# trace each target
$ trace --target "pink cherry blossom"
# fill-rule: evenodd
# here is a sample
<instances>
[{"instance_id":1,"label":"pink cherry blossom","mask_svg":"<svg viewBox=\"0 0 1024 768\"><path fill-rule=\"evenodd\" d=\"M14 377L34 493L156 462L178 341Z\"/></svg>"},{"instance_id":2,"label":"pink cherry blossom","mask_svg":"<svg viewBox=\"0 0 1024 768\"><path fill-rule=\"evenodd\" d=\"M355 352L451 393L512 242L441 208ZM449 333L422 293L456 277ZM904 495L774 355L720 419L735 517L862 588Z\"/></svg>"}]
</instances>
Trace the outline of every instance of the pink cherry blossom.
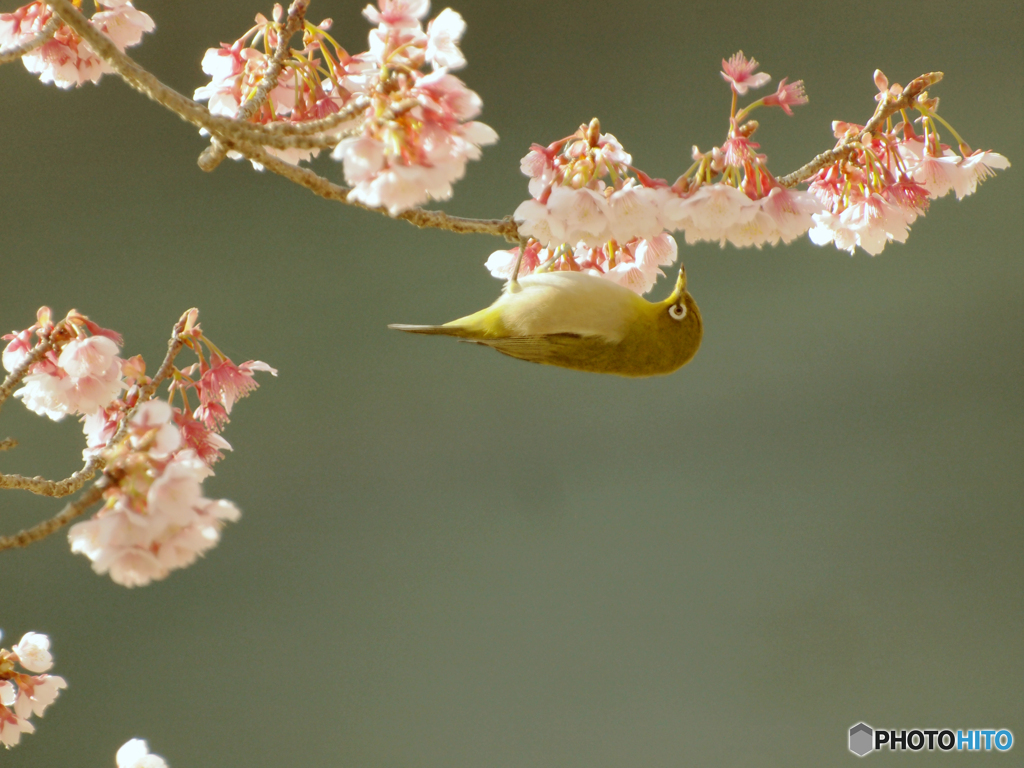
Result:
<instances>
[{"instance_id":1,"label":"pink cherry blossom","mask_svg":"<svg viewBox=\"0 0 1024 768\"><path fill-rule=\"evenodd\" d=\"M102 75L113 71L78 35L65 25L60 25L51 40L21 57L27 70L40 75L41 82L52 83L63 89L81 85L87 82L98 82ZM142 35L156 28L152 18L134 8L130 2L115 0L102 5L107 8L94 14L89 22L109 37L120 50L136 45L142 40ZM52 12L43 2L33 2L10 13L0 14L0 47L16 45L36 35L52 17Z\"/></svg>"},{"instance_id":2,"label":"pink cherry blossom","mask_svg":"<svg viewBox=\"0 0 1024 768\"><path fill-rule=\"evenodd\" d=\"M223 451L232 449L231 445L221 435L210 429L201 421L196 418L189 412L175 409L174 419L180 431L181 439L184 447L192 449L206 464L211 466L216 462L223 458Z\"/></svg>"},{"instance_id":3,"label":"pink cherry blossom","mask_svg":"<svg viewBox=\"0 0 1024 768\"><path fill-rule=\"evenodd\" d=\"M787 244L806 233L812 224L812 214L822 212L823 207L820 201L812 194L806 191L792 190L776 185L770 190L768 195L760 200L761 211L772 219L775 230L782 241Z\"/></svg>"},{"instance_id":4,"label":"pink cherry blossom","mask_svg":"<svg viewBox=\"0 0 1024 768\"><path fill-rule=\"evenodd\" d=\"M45 674L35 676L23 675L18 678L18 692L17 699L14 705L15 713L18 717L27 719L32 716L42 716L47 708L55 701L61 690L66 688L67 684L63 677Z\"/></svg>"},{"instance_id":5,"label":"pink cherry blossom","mask_svg":"<svg viewBox=\"0 0 1024 768\"><path fill-rule=\"evenodd\" d=\"M1000 154L986 150L979 150L963 159L960 168L964 173L953 180L953 187L958 199L974 193L977 187L978 183L994 175L994 169L1005 169L1010 167L1010 161Z\"/></svg>"},{"instance_id":6,"label":"pink cherry blossom","mask_svg":"<svg viewBox=\"0 0 1024 768\"><path fill-rule=\"evenodd\" d=\"M597 120L579 129L575 134L545 147L534 145L521 162L521 171L530 177L529 188L532 197L519 205L514 214L520 233L536 239L543 247L556 248L562 244L598 247L612 238L620 242L657 237L664 229L662 207L671 194L665 182L653 180L630 166L631 158L614 136L601 133Z\"/></svg>"},{"instance_id":7,"label":"pink cherry blossom","mask_svg":"<svg viewBox=\"0 0 1024 768\"><path fill-rule=\"evenodd\" d=\"M460 14L450 8L446 8L427 25L427 41L425 53L426 60L431 62L435 68L443 67L450 71L462 68L466 64L466 60L458 46L466 28L466 24Z\"/></svg>"},{"instance_id":8,"label":"pink cherry blossom","mask_svg":"<svg viewBox=\"0 0 1024 768\"><path fill-rule=\"evenodd\" d=\"M372 5L367 5L362 14L372 23L392 28L418 27L420 19L428 14L430 7L430 0L378 0L379 10Z\"/></svg>"},{"instance_id":9,"label":"pink cherry blossom","mask_svg":"<svg viewBox=\"0 0 1024 768\"><path fill-rule=\"evenodd\" d=\"M442 69L425 76L416 75L406 90L385 95L390 101L415 100L420 104L402 114L397 120L366 120L361 136L341 141L331 155L342 162L347 182L352 188L348 199L374 208L383 207L393 216L431 199L443 200L452 197L452 183L464 176L466 163L481 156L481 146L496 142L497 136L490 127L471 119L479 113L480 99L459 80Z\"/></svg>"},{"instance_id":10,"label":"pink cherry blossom","mask_svg":"<svg viewBox=\"0 0 1024 768\"><path fill-rule=\"evenodd\" d=\"M226 412L230 413L235 402L249 394L259 386L254 376L255 371L268 372L277 377L277 370L262 361L251 360L237 366L228 358L219 358L204 372L197 386L203 405L214 401L222 403Z\"/></svg>"},{"instance_id":11,"label":"pink cherry blossom","mask_svg":"<svg viewBox=\"0 0 1024 768\"><path fill-rule=\"evenodd\" d=\"M809 102L804 90L804 85L802 79L787 85L787 78L783 78L779 84L776 93L764 97L763 102L764 106L780 106L787 115L793 115L791 106L804 104Z\"/></svg>"},{"instance_id":12,"label":"pink cherry blossom","mask_svg":"<svg viewBox=\"0 0 1024 768\"><path fill-rule=\"evenodd\" d=\"M147 450L151 456L157 459L163 459L178 450L182 442L181 434L172 420L173 410L166 400L154 399L138 405L129 422L129 443L137 450Z\"/></svg>"},{"instance_id":13,"label":"pink cherry blossom","mask_svg":"<svg viewBox=\"0 0 1024 768\"><path fill-rule=\"evenodd\" d=\"M18 744L22 733L32 733L36 730L30 718L34 715L42 716L59 695L60 690L68 687L63 677L47 674L30 674L18 671L16 664L31 672L44 672L52 667L53 661L49 651L50 641L46 635L35 632L27 632L11 650L0 649L0 743L9 748Z\"/></svg>"},{"instance_id":14,"label":"pink cherry blossom","mask_svg":"<svg viewBox=\"0 0 1024 768\"><path fill-rule=\"evenodd\" d=\"M722 60L722 76L731 86L736 94L745 95L749 89L756 89L766 84L772 78L766 73L755 73L760 64L754 59L747 59L741 50L727 60Z\"/></svg>"},{"instance_id":15,"label":"pink cherry blossom","mask_svg":"<svg viewBox=\"0 0 1024 768\"><path fill-rule=\"evenodd\" d=\"M809 237L815 244L823 245L833 241L836 247L854 253L855 247L859 246L872 256L882 252L887 242L905 242L908 235L908 228L916 213L886 201L879 193L874 194L849 206L838 214L827 212L812 215L816 225L809 230Z\"/></svg>"},{"instance_id":16,"label":"pink cherry blossom","mask_svg":"<svg viewBox=\"0 0 1024 768\"><path fill-rule=\"evenodd\" d=\"M202 494L201 482L213 472L192 450L181 450L166 462L129 460L130 482L122 481L119 487L109 492L106 505L92 519L72 526L68 534L72 551L86 555L92 562L94 571L100 574L109 573L114 582L129 587L142 586L165 577L173 570L187 566L219 542L221 528L225 522L240 519L239 510L228 501L207 499Z\"/></svg>"},{"instance_id":17,"label":"pink cherry blossom","mask_svg":"<svg viewBox=\"0 0 1024 768\"><path fill-rule=\"evenodd\" d=\"M28 410L40 415L44 415L54 421L60 421L69 413L74 412L73 383L70 378L59 376L54 365L54 373L44 371L26 376L22 381L22 387L14 392L13 396L22 400Z\"/></svg>"},{"instance_id":18,"label":"pink cherry blossom","mask_svg":"<svg viewBox=\"0 0 1024 768\"><path fill-rule=\"evenodd\" d=\"M10 339L0 358L4 367L8 372L12 372L27 359L32 347L31 337L34 328L31 328L5 335L3 339Z\"/></svg>"},{"instance_id":19,"label":"pink cherry blossom","mask_svg":"<svg viewBox=\"0 0 1024 768\"><path fill-rule=\"evenodd\" d=\"M151 32L155 29L155 24L152 18L145 13L134 8L130 2L122 2L118 0L102 3L111 9L95 13L90 22L110 38L118 49L123 50L128 47L132 47L140 43L144 34Z\"/></svg>"},{"instance_id":20,"label":"pink cherry blossom","mask_svg":"<svg viewBox=\"0 0 1024 768\"><path fill-rule=\"evenodd\" d=\"M82 417L83 429L86 439L86 447L83 451L83 459L87 460L98 453L106 447L117 431L123 411L119 406L98 409L95 413Z\"/></svg>"},{"instance_id":21,"label":"pink cherry blossom","mask_svg":"<svg viewBox=\"0 0 1024 768\"><path fill-rule=\"evenodd\" d=\"M758 213L760 204L735 187L722 183L704 184L686 197L677 197L669 200L664 206L664 216L671 229L684 229L687 243L694 243L702 240L719 241L723 246L730 228L750 222Z\"/></svg>"},{"instance_id":22,"label":"pink cherry blossom","mask_svg":"<svg viewBox=\"0 0 1024 768\"><path fill-rule=\"evenodd\" d=\"M120 747L116 754L116 762L117 768L168 768L164 759L160 756L149 753L147 742L142 739L135 738L130 740Z\"/></svg>"},{"instance_id":23,"label":"pink cherry blossom","mask_svg":"<svg viewBox=\"0 0 1024 768\"><path fill-rule=\"evenodd\" d=\"M53 666L53 660L49 651L50 640L45 634L28 631L12 649L22 667L32 672L41 673L48 671Z\"/></svg>"},{"instance_id":24,"label":"pink cherry blossom","mask_svg":"<svg viewBox=\"0 0 1024 768\"><path fill-rule=\"evenodd\" d=\"M18 717L14 712L9 710L6 706L0 705L0 743L9 748L18 745L22 733L34 733L35 729L33 724L25 718Z\"/></svg>"}]
</instances>

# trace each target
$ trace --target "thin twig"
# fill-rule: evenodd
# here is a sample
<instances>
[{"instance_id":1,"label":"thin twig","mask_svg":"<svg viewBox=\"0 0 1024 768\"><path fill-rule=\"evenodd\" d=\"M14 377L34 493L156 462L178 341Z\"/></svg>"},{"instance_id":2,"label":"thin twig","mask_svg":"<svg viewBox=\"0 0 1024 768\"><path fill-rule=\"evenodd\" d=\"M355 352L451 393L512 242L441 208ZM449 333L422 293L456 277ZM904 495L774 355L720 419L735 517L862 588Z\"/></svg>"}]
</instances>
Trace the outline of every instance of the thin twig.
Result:
<instances>
[{"instance_id":1,"label":"thin twig","mask_svg":"<svg viewBox=\"0 0 1024 768\"><path fill-rule=\"evenodd\" d=\"M57 515L34 526L9 536L0 537L0 551L17 547L25 547L50 535L84 513L92 506L101 500L106 489L118 482L117 478L106 474L86 492L73 502L69 502Z\"/></svg>"},{"instance_id":2,"label":"thin twig","mask_svg":"<svg viewBox=\"0 0 1024 768\"><path fill-rule=\"evenodd\" d=\"M30 478L15 474L10 475L0 474L0 489L18 489L27 490L38 495L54 497L61 497L69 495L78 491L94 476L101 462L94 456L88 460L82 469L77 471L67 478L59 481L51 481L38 476Z\"/></svg>"},{"instance_id":3,"label":"thin twig","mask_svg":"<svg viewBox=\"0 0 1024 768\"><path fill-rule=\"evenodd\" d=\"M930 86L940 81L943 77L943 72L932 72L920 76L909 83L899 97L893 97L889 91L885 91L872 117L856 137L843 140L834 148L818 155L808 163L790 174L776 179L782 186L791 188L811 177L821 169L847 157L859 147L863 139L873 133L889 117L899 111L912 107L918 96Z\"/></svg>"},{"instance_id":4,"label":"thin twig","mask_svg":"<svg viewBox=\"0 0 1024 768\"><path fill-rule=\"evenodd\" d=\"M267 71L253 94L241 106L235 119L241 122L247 122L264 103L272 90L276 87L279 76L283 69L285 59L290 53L290 40L294 34L302 28L309 0L294 0L289 8L286 22L279 34L277 46ZM206 171L212 171L222 162L227 153L227 148L214 136L209 147L202 152L198 160L199 167Z\"/></svg>"},{"instance_id":5,"label":"thin twig","mask_svg":"<svg viewBox=\"0 0 1024 768\"><path fill-rule=\"evenodd\" d=\"M139 395L134 406L122 416L120 424L113 437L108 441L107 446L113 446L120 442L127 433L129 423L131 418L142 403L146 402L152 398L160 384L170 375L176 357L184 347L187 340L182 334L190 315L197 310L191 309L183 314L173 327L171 336L168 342L168 350L156 374L147 384L140 388Z\"/></svg>"},{"instance_id":6,"label":"thin twig","mask_svg":"<svg viewBox=\"0 0 1024 768\"><path fill-rule=\"evenodd\" d=\"M361 94L356 96L337 112L321 119L305 121L297 123L283 121L273 122L253 127L259 129L267 134L284 136L295 135L310 135L327 131L340 125L350 120L370 106L371 102L367 96Z\"/></svg>"},{"instance_id":7,"label":"thin twig","mask_svg":"<svg viewBox=\"0 0 1024 768\"><path fill-rule=\"evenodd\" d=\"M219 135L227 146L262 164L272 171L306 187L322 197L388 215L386 208L371 208L348 199L348 189L332 184L311 171L286 164L250 143L250 130L257 126L210 114L206 108L164 84L120 50L103 34L93 27L69 0L46 0L51 8L102 58L132 87L188 122ZM393 217L402 219L422 228L436 228L459 233L481 233L501 236L510 242L518 242L517 228L511 218L497 219L475 219L452 216L442 212L415 208ZM287 166L291 171L287 172L280 166Z\"/></svg>"},{"instance_id":8,"label":"thin twig","mask_svg":"<svg viewBox=\"0 0 1024 768\"><path fill-rule=\"evenodd\" d=\"M0 64L8 63L16 60L47 43L53 36L62 23L60 17L54 16L44 25L36 35L15 45L0 49Z\"/></svg>"}]
</instances>

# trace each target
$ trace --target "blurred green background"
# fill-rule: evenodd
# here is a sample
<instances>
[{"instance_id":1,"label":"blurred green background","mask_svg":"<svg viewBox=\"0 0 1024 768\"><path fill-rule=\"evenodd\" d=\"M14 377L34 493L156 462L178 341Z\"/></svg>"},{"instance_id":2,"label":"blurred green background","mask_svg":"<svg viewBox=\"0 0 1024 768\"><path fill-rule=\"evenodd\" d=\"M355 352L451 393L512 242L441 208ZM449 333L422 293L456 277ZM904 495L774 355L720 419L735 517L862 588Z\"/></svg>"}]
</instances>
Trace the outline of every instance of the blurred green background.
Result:
<instances>
[{"instance_id":1,"label":"blurred green background","mask_svg":"<svg viewBox=\"0 0 1024 768\"><path fill-rule=\"evenodd\" d=\"M974 147L996 148L1016 164L963 202L940 199L907 241L874 258L801 243L765 251L680 247L707 332L693 363L668 378L633 381L530 365L464 344L387 332L387 322L439 323L489 304L500 287L481 265L500 240L425 230L332 203L239 162L204 175L194 162L205 143L193 129L112 78L68 93L40 84L17 63L1 69L0 332L29 326L39 305L78 310L125 334L125 352L159 363L171 325L188 306L199 306L204 329L234 360L263 359L281 370L236 409L226 436L235 448L206 485L208 496L232 498L244 513L205 560L150 587L130 591L94 574L59 534L27 550L0 553L0 622L7 646L29 629L48 633L69 688L17 748L0 754L3 766L112 766L118 745L140 735L174 767L310 765L424 767L816 766L847 764L846 730L861 719L877 727L1009 728L1024 741L1024 363L1024 261L1022 257L1022 14L1020 2L892 2L463 2L468 81L502 140L471 167L446 211L481 217L507 215L528 194L517 164L531 143L557 140L596 114L650 175L673 178L689 165L690 148L722 141L730 98L718 62L741 47L777 79L804 78L811 101L793 117L764 113L759 137L776 173L785 173L831 145L830 120L864 121L874 106L873 69L903 83L924 71L944 70L941 112ZM186 94L207 81L198 67L204 49L238 37L268 2L138 3L159 25L134 55ZM52 424L9 402L0 430L23 446L0 457L2 470L64 477L79 465L80 425ZM310 18L334 17L337 38L355 52L366 47L361 4L316 0ZM9 491L0 498L2 532L13 532L55 512L55 502ZM1020 766L1021 743L991 764ZM913 758L883 753L872 765L900 765ZM915 763L945 765L949 756L920 754ZM340 167L327 159L316 166L340 180Z\"/></svg>"}]
</instances>

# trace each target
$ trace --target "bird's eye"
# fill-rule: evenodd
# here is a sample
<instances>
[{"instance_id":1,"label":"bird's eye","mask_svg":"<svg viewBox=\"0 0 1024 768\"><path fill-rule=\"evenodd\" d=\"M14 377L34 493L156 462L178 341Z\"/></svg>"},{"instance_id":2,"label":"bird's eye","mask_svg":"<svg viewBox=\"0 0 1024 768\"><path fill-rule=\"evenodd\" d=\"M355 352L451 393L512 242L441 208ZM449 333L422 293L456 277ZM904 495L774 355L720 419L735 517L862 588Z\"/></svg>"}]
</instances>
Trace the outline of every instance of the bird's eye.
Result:
<instances>
[{"instance_id":1,"label":"bird's eye","mask_svg":"<svg viewBox=\"0 0 1024 768\"><path fill-rule=\"evenodd\" d=\"M676 320L682 320L686 316L687 312L686 306L682 304L673 304L668 311L670 316Z\"/></svg>"}]
</instances>

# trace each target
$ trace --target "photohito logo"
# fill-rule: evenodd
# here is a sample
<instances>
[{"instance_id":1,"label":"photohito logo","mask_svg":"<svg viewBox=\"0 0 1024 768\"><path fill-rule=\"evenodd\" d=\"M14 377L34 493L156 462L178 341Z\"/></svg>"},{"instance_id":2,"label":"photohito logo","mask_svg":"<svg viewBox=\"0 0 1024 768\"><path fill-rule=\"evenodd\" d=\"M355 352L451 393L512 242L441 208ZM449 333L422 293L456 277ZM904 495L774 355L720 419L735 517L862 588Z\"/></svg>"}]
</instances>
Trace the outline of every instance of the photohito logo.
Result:
<instances>
[{"instance_id":1,"label":"photohito logo","mask_svg":"<svg viewBox=\"0 0 1024 768\"><path fill-rule=\"evenodd\" d=\"M896 751L990 751L1006 752L1013 746L1013 733L1007 729L975 729L963 730L943 729L905 729L897 730L875 729L861 721L849 729L849 751L862 758L874 751L885 749Z\"/></svg>"}]
</instances>

